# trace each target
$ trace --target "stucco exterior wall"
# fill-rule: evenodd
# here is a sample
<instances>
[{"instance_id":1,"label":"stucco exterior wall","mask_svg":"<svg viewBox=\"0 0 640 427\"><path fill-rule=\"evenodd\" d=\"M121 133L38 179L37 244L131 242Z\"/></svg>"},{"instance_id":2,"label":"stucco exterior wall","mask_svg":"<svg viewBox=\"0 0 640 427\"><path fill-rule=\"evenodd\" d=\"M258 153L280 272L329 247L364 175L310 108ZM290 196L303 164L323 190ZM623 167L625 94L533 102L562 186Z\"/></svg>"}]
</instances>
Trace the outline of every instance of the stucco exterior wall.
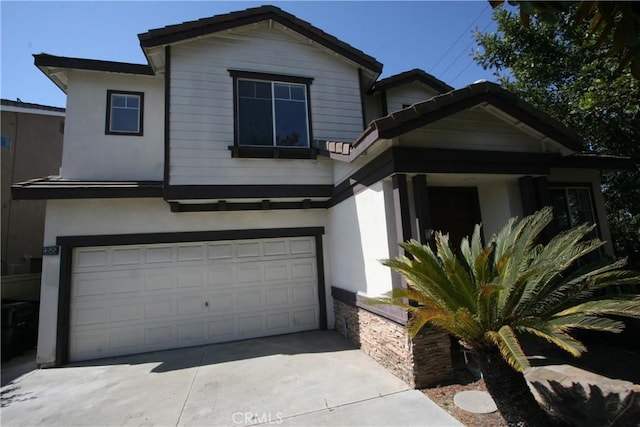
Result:
<instances>
[{"instance_id":1,"label":"stucco exterior wall","mask_svg":"<svg viewBox=\"0 0 640 427\"><path fill-rule=\"evenodd\" d=\"M327 225L327 212L322 210L255 211L223 212L172 213L167 203L160 199L88 199L84 200L51 200L47 202L47 216L44 245L55 245L57 236L107 235L114 234L162 233L197 231L282 228L303 227L326 227L323 239L328 328L332 328L334 323L330 288L332 284L330 269L329 231ZM55 357L57 310L60 268L60 255L44 256L40 313L40 324L37 363L44 366L53 364Z\"/></svg>"},{"instance_id":2,"label":"stucco exterior wall","mask_svg":"<svg viewBox=\"0 0 640 427\"><path fill-rule=\"evenodd\" d=\"M160 77L96 72L74 70L68 72L69 78L67 93L67 123L65 131L61 176L66 179L97 180L162 180L164 167L164 79ZM105 128L107 109L107 93L109 89L127 91L144 92L144 136L114 135L105 134Z\"/></svg>"},{"instance_id":3,"label":"stucco exterior wall","mask_svg":"<svg viewBox=\"0 0 640 427\"><path fill-rule=\"evenodd\" d=\"M332 281L336 287L369 296L377 296L391 289L393 284L391 270L381 264L380 260L394 257L395 241L393 206L389 201L392 196L390 183L379 182L328 210L330 237L329 241Z\"/></svg>"}]
</instances>

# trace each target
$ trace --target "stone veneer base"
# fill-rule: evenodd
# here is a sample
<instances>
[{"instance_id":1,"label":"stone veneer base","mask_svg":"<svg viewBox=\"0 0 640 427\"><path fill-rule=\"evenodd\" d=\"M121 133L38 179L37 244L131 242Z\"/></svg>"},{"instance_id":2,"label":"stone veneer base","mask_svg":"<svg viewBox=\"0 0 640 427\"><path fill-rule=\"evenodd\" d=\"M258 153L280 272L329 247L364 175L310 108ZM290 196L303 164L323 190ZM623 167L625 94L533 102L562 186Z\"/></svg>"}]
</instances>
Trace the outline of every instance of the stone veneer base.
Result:
<instances>
[{"instance_id":1,"label":"stone veneer base","mask_svg":"<svg viewBox=\"0 0 640 427\"><path fill-rule=\"evenodd\" d=\"M422 388L452 379L453 371L449 336L444 332L435 328L424 328L419 335L412 339L408 335L402 325L361 308L334 299L335 330L357 345L366 353L401 379L414 388Z\"/></svg>"}]
</instances>

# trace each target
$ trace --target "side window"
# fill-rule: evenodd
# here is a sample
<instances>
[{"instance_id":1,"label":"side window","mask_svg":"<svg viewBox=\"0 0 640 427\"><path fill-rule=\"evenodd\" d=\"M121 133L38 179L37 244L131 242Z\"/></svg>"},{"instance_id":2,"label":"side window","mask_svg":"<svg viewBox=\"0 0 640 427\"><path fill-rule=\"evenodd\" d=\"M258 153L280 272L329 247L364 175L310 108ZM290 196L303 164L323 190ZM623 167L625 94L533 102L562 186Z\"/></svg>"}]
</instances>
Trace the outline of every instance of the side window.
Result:
<instances>
[{"instance_id":1,"label":"side window","mask_svg":"<svg viewBox=\"0 0 640 427\"><path fill-rule=\"evenodd\" d=\"M105 133L115 135L126 135L143 136L143 129L144 93L140 92L135 92L107 90L107 112Z\"/></svg>"},{"instance_id":2,"label":"side window","mask_svg":"<svg viewBox=\"0 0 640 427\"><path fill-rule=\"evenodd\" d=\"M550 194L554 211L554 217L559 231L567 230L586 222L591 223L597 223L594 211L594 204L592 198L590 187L573 186L571 187L554 187L550 188ZM590 237L596 237L595 231Z\"/></svg>"}]
</instances>

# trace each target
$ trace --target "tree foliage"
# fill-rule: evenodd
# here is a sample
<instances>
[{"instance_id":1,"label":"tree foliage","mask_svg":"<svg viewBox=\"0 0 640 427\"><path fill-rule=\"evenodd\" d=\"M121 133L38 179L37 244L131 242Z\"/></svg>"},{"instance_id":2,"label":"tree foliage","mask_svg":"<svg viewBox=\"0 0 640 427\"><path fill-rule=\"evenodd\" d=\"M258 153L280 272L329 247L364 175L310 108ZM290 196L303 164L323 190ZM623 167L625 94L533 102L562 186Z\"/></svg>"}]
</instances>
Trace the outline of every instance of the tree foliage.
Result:
<instances>
[{"instance_id":1,"label":"tree foliage","mask_svg":"<svg viewBox=\"0 0 640 427\"><path fill-rule=\"evenodd\" d=\"M640 80L640 3L628 1L587 1L583 0L579 2L559 1L542 1L510 0L509 4L519 7L521 23L528 27L530 23L531 16L535 16L554 25L559 15L571 11L572 17L576 23L589 22L589 34L597 36L594 47L607 46L608 54L617 58L619 64L618 72L628 67L635 78ZM501 7L505 0L489 0L493 8Z\"/></svg>"},{"instance_id":2,"label":"tree foliage","mask_svg":"<svg viewBox=\"0 0 640 427\"><path fill-rule=\"evenodd\" d=\"M568 10L556 13L554 22L532 15L528 26L523 26L517 14L503 8L494 11L494 19L499 25L496 33L475 33L480 48L474 59L486 69L492 69L501 85L580 133L586 149L602 153L628 156L640 160L640 82L632 76L629 68L620 72L618 59L609 55L609 48L604 44L598 45L598 35L590 31L589 21L577 21L575 17L579 4L570 2ZM604 171L602 178L604 195L616 252L629 258L635 266L640 266L640 171ZM615 37L609 32L608 40Z\"/></svg>"}]
</instances>

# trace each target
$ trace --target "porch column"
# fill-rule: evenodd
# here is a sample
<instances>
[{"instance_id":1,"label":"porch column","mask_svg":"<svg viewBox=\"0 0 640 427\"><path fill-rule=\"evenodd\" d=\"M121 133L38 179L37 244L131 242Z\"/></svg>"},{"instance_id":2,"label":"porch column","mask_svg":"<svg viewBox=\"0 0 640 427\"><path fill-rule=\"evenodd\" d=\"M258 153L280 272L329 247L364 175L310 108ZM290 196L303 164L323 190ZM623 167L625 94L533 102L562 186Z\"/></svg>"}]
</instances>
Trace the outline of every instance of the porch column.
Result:
<instances>
[{"instance_id":1,"label":"porch column","mask_svg":"<svg viewBox=\"0 0 640 427\"><path fill-rule=\"evenodd\" d=\"M519 186L521 198L522 207L523 211L523 216L528 216L535 212L537 204L536 195L533 177L529 176L524 176L519 179Z\"/></svg>"},{"instance_id":2,"label":"porch column","mask_svg":"<svg viewBox=\"0 0 640 427\"><path fill-rule=\"evenodd\" d=\"M397 174L392 177L394 210L396 234L399 241L405 242L412 238L408 191L406 174ZM408 319L408 312L398 307L392 307L396 313L396 315L400 317L405 324ZM393 272L400 279L394 282L394 287L407 288L407 283L405 278L397 273ZM401 248L399 248L399 255L411 258L411 254L407 253Z\"/></svg>"},{"instance_id":3,"label":"porch column","mask_svg":"<svg viewBox=\"0 0 640 427\"><path fill-rule=\"evenodd\" d=\"M534 187L537 203L536 211L546 206L552 206L551 196L549 191L548 178L545 176L542 176L534 178ZM549 242L553 236L557 234L558 232L556 221L552 221L543 231L540 236L543 244L545 244Z\"/></svg>"},{"instance_id":4,"label":"porch column","mask_svg":"<svg viewBox=\"0 0 640 427\"><path fill-rule=\"evenodd\" d=\"M429 207L429 202L427 188L427 181L425 175L417 175L412 178L413 193L414 195L415 217L419 241L423 244L427 244L429 237L428 231L432 229Z\"/></svg>"}]
</instances>

